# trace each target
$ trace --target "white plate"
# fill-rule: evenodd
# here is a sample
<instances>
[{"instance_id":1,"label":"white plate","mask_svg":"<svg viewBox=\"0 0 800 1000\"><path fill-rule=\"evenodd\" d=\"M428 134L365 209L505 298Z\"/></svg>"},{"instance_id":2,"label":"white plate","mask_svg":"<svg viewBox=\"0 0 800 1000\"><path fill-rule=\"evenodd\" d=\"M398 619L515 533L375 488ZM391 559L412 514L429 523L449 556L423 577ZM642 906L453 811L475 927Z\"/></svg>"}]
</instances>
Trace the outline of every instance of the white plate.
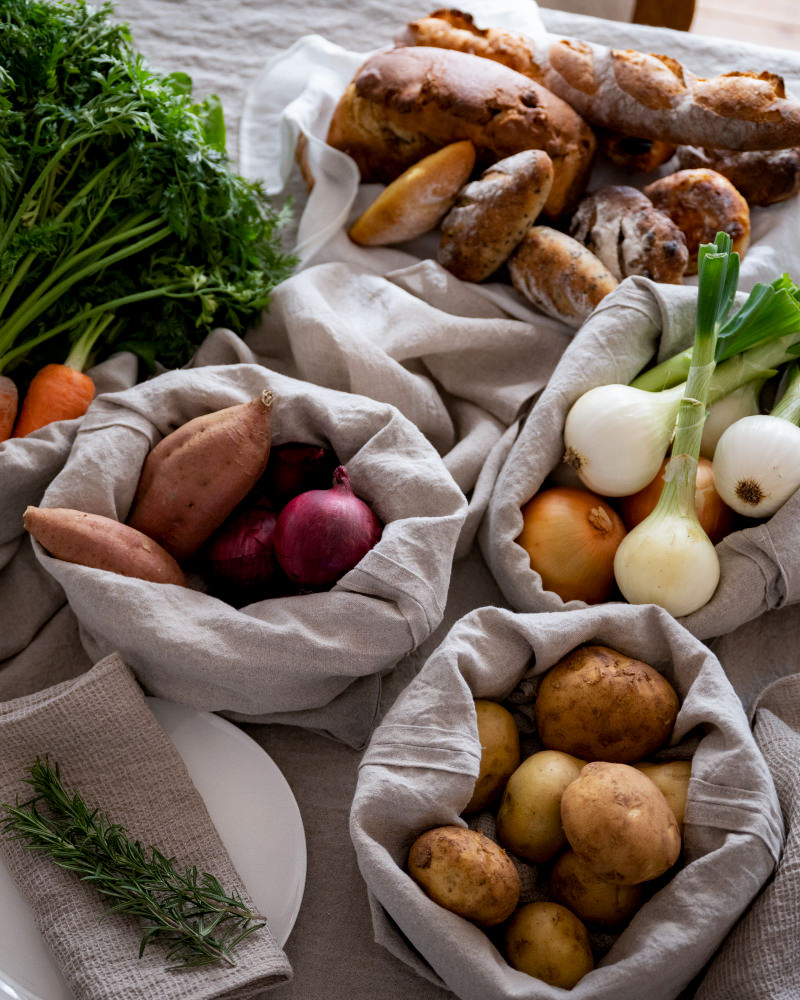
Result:
<instances>
[{"instance_id":1,"label":"white plate","mask_svg":"<svg viewBox=\"0 0 800 1000\"><path fill-rule=\"evenodd\" d=\"M306 843L301 817L293 792L275 763L256 742L233 724L219 716L160 699L147 698L151 710L180 753L231 858L259 912L267 915L272 933L281 945L287 941L299 911L306 879ZM72 1000L72 996L36 926L30 905L17 887L0 854L0 1000Z\"/></svg>"}]
</instances>

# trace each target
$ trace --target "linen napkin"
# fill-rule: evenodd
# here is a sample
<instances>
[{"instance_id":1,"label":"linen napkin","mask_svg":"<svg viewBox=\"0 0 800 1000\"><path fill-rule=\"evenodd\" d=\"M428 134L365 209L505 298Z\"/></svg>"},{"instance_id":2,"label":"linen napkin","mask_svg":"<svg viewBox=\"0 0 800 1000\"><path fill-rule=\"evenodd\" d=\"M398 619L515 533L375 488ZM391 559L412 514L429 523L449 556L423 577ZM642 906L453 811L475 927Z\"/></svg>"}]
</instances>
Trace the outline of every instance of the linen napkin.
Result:
<instances>
[{"instance_id":1,"label":"linen napkin","mask_svg":"<svg viewBox=\"0 0 800 1000\"><path fill-rule=\"evenodd\" d=\"M777 791L786 830L786 843L772 878L728 938L713 961L696 994L696 1000L749 1000L754 997L768 997L772 1000L794 1000L800 993L800 969L797 962L796 945L800 923L800 888L797 881L797 871L800 864L800 788L797 781L797 763L800 752L800 674L795 673L775 681L763 690L755 706L754 735L770 769Z\"/></svg>"},{"instance_id":2,"label":"linen napkin","mask_svg":"<svg viewBox=\"0 0 800 1000\"><path fill-rule=\"evenodd\" d=\"M557 595L543 589L539 575L531 569L528 555L515 541L522 527L521 507L548 481L557 481L571 471L562 463L564 418L573 402L593 385L630 382L653 356L667 357L691 343L696 309L695 289L657 284L645 278L628 278L601 303L562 355L548 384L529 413L500 470L478 536L482 551L509 604L519 611L558 611L585 606L577 600L565 604ZM768 611L796 603L800 598L800 491L768 520L730 533L717 546L722 577L714 595L705 606L679 621L701 639L724 635Z\"/></svg>"},{"instance_id":3,"label":"linen napkin","mask_svg":"<svg viewBox=\"0 0 800 1000\"><path fill-rule=\"evenodd\" d=\"M236 888L246 902L252 904L177 751L150 711L131 672L119 655L113 653L76 679L0 705L0 801L11 804L30 798L31 788L23 782L28 768L38 756L59 764L65 787L79 791L87 804L97 807L147 847L155 845L168 857L174 857L179 871L192 866L216 876L227 891ZM167 972L165 955L158 943L151 943L138 959L141 931L135 919L120 914L106 915L107 904L92 887L57 866L45 855L25 849L20 841L1 836L0 845L13 876L33 908L38 925L72 992L82 1000L106 1000L110 996L135 1000L245 1000L292 977L288 959L266 925L238 945L235 966L209 965L198 969Z\"/></svg>"},{"instance_id":4,"label":"linen napkin","mask_svg":"<svg viewBox=\"0 0 800 1000\"><path fill-rule=\"evenodd\" d=\"M646 662L665 675L678 692L682 703L670 742L660 756L692 758L681 864L668 880L659 880L654 892L612 943L606 941L602 960L569 993L576 1000L673 1000L705 965L774 869L783 845L783 825L777 795L767 764L755 743L743 708L713 653L666 612L653 606L599 605L565 614L520 614L496 607L477 608L459 620L397 699L375 731L361 762L351 813L351 835L370 896L376 940L426 978L447 987L463 1000L557 1000L564 992L508 966L492 935L432 902L405 872L409 846L422 831L445 824L466 825L461 814L471 795L481 756L473 699L500 700L515 716L522 736L524 756L538 748L531 718L539 677L573 648L585 643L601 643ZM546 884L547 866L536 866Z\"/></svg>"}]
</instances>

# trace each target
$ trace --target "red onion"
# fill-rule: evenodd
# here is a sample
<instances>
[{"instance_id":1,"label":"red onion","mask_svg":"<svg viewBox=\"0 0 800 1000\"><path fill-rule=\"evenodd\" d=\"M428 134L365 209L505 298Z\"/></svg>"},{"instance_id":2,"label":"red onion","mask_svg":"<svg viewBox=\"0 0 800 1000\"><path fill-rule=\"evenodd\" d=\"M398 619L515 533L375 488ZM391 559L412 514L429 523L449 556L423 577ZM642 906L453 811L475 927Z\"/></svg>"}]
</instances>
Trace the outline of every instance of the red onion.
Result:
<instances>
[{"instance_id":1,"label":"red onion","mask_svg":"<svg viewBox=\"0 0 800 1000\"><path fill-rule=\"evenodd\" d=\"M271 502L262 496L235 511L212 536L206 549L208 561L216 582L234 586L251 588L264 587L272 582L278 570L274 554L274 534L277 515Z\"/></svg>"},{"instance_id":2,"label":"red onion","mask_svg":"<svg viewBox=\"0 0 800 1000\"><path fill-rule=\"evenodd\" d=\"M382 525L370 507L353 493L345 466L338 466L333 473L333 485L330 489L306 491L289 502L279 514L275 530L275 554L280 565L289 578L304 587L317 588L331 585L356 565L377 542L382 534Z\"/></svg>"},{"instance_id":3,"label":"red onion","mask_svg":"<svg viewBox=\"0 0 800 1000\"><path fill-rule=\"evenodd\" d=\"M279 510L290 500L302 493L310 490L327 488L331 481L331 477L338 464L337 458L331 450L322 446L296 442L290 442L272 447L266 470L262 481L262 485Z\"/></svg>"}]
</instances>

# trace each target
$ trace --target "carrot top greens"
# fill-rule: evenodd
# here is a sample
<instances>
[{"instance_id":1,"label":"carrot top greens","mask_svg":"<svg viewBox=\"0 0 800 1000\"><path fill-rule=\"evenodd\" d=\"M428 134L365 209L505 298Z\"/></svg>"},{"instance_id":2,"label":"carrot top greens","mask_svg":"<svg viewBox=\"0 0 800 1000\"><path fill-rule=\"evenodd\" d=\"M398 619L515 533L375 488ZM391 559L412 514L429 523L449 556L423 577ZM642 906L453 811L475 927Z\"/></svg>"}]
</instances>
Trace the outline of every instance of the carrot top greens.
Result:
<instances>
[{"instance_id":1,"label":"carrot top greens","mask_svg":"<svg viewBox=\"0 0 800 1000\"><path fill-rule=\"evenodd\" d=\"M235 174L226 155L224 118L217 98L196 102L191 95L191 81L184 73L159 74L136 52L128 27L114 21L110 2L95 10L83 0L5 0L0 11L0 369L24 381L44 362L64 359L74 342L108 316L94 347L97 358L128 348L150 363L157 360L168 366L183 365L212 326L226 326L241 334L257 321L275 286L290 274L296 262L281 249L279 233L289 207L275 208L260 185Z\"/></svg>"}]
</instances>

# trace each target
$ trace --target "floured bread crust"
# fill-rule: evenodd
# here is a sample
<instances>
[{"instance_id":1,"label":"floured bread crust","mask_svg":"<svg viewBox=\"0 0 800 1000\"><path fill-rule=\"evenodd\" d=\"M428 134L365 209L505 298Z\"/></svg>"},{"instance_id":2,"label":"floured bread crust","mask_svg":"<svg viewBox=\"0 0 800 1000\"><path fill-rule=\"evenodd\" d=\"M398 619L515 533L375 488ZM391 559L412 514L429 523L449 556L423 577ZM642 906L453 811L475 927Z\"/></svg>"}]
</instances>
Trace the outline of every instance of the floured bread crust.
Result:
<instances>
[{"instance_id":1,"label":"floured bread crust","mask_svg":"<svg viewBox=\"0 0 800 1000\"><path fill-rule=\"evenodd\" d=\"M463 52L424 46L395 48L372 55L358 71L334 110L327 137L329 144L349 154L356 161L363 181L391 182L410 165L447 144L466 138L474 144L478 165L483 167L526 149L543 149L553 162L554 178L545 211L552 220L572 210L584 190L596 145L594 135L579 114L558 97L521 74L494 61Z\"/></svg>"},{"instance_id":2,"label":"floured bread crust","mask_svg":"<svg viewBox=\"0 0 800 1000\"><path fill-rule=\"evenodd\" d=\"M690 169L702 167L714 170L728 178L734 186L743 196L750 206L765 206L791 198L800 191L800 147L779 150L761 151L742 151L716 150L693 146L682 146L677 149L678 164L681 169Z\"/></svg>"},{"instance_id":3,"label":"floured bread crust","mask_svg":"<svg viewBox=\"0 0 800 1000\"><path fill-rule=\"evenodd\" d=\"M684 235L668 215L656 208L647 196L635 188L623 185L609 185L598 189L583 198L571 220L570 233L595 254L618 280L633 275L641 275L659 282L680 284L688 265L689 253Z\"/></svg>"},{"instance_id":4,"label":"floured bread crust","mask_svg":"<svg viewBox=\"0 0 800 1000\"><path fill-rule=\"evenodd\" d=\"M787 98L783 78L767 70L756 72L735 70L709 79L699 77L669 55L644 53L549 35L535 38L495 28L478 29L469 13L444 8L409 24L400 39L404 44L441 46L474 53L513 67L564 99L592 125L612 129L631 135L680 144L700 145L731 150L780 149L800 145L800 102Z\"/></svg>"}]
</instances>

